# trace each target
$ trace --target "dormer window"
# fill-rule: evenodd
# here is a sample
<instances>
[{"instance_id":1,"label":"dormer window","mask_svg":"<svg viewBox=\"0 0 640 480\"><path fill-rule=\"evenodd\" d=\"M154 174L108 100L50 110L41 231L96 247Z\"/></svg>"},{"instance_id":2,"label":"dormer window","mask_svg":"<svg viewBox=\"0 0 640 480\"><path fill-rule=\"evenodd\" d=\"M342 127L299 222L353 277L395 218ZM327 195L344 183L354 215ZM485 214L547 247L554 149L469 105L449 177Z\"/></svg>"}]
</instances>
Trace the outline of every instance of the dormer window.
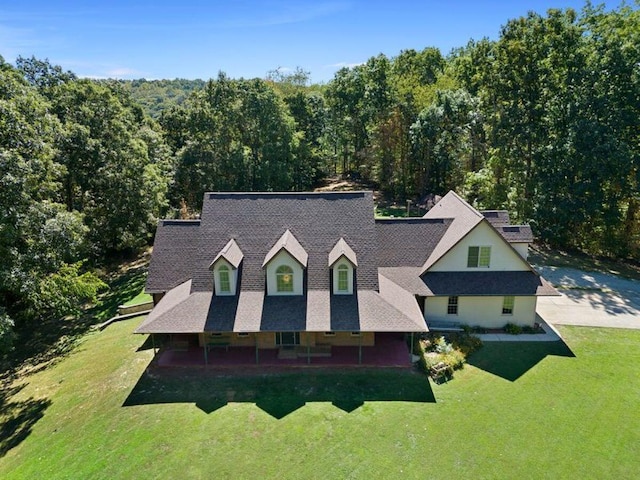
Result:
<instances>
[{"instance_id":1,"label":"dormer window","mask_svg":"<svg viewBox=\"0 0 640 480\"><path fill-rule=\"evenodd\" d=\"M343 238L341 237L329 254L328 265L332 269L333 283L333 293L336 295L348 295L353 294L354 286L354 271L357 266L356 254Z\"/></svg>"},{"instance_id":2,"label":"dormer window","mask_svg":"<svg viewBox=\"0 0 640 480\"><path fill-rule=\"evenodd\" d=\"M220 289L220 293L230 293L231 289L229 273L229 267L225 265L221 265L218 269L219 283Z\"/></svg>"},{"instance_id":3,"label":"dormer window","mask_svg":"<svg viewBox=\"0 0 640 480\"><path fill-rule=\"evenodd\" d=\"M290 292L294 292L294 274L293 270L290 266L286 265L280 265L276 270L276 280L277 292L281 293Z\"/></svg>"},{"instance_id":4,"label":"dormer window","mask_svg":"<svg viewBox=\"0 0 640 480\"><path fill-rule=\"evenodd\" d=\"M214 259L210 265L210 270L213 271L214 281L214 290L216 295L223 296L230 296L236 294L238 278L238 270L243 258L243 254L236 242L232 239L227 243Z\"/></svg>"}]
</instances>

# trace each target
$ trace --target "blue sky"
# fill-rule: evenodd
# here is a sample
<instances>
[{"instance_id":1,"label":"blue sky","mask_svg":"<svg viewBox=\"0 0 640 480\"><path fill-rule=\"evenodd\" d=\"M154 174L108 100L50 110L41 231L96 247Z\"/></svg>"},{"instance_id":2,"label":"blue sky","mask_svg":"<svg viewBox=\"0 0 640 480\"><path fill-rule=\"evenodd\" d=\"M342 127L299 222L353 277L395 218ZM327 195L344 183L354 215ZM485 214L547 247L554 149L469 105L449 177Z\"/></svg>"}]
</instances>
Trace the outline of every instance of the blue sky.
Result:
<instances>
[{"instance_id":1,"label":"blue sky","mask_svg":"<svg viewBox=\"0 0 640 480\"><path fill-rule=\"evenodd\" d=\"M584 5L584 0L491 1L487 0L344 0L194 1L125 1L91 2L48 0L0 0L0 55L13 64L17 56L45 58L81 76L104 78L212 78L221 70L233 77L264 77L268 71L279 67L285 71L299 66L310 72L313 82L328 82L339 67L358 64L379 53L394 56L404 49L436 46L445 54L455 47L464 46L469 39L497 38L501 27L510 19L524 15L531 10L544 14L550 8L573 8L580 11Z\"/></svg>"}]
</instances>

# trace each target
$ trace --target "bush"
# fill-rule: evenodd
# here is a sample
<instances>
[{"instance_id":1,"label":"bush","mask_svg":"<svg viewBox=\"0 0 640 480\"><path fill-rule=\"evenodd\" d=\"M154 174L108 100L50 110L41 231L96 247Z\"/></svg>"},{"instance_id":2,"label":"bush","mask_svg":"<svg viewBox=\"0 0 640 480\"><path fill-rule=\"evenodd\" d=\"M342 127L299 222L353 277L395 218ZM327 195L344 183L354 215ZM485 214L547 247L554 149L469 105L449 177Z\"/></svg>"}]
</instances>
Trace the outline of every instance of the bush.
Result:
<instances>
[{"instance_id":1,"label":"bush","mask_svg":"<svg viewBox=\"0 0 640 480\"><path fill-rule=\"evenodd\" d=\"M521 326L511 323L507 323L503 328L506 333L513 335L517 335L523 333L523 330Z\"/></svg>"},{"instance_id":2,"label":"bush","mask_svg":"<svg viewBox=\"0 0 640 480\"><path fill-rule=\"evenodd\" d=\"M14 323L12 319L6 314L2 308L0 308L0 358L1 358L8 353L13 349L15 337L15 333L13 329Z\"/></svg>"},{"instance_id":3,"label":"bush","mask_svg":"<svg viewBox=\"0 0 640 480\"><path fill-rule=\"evenodd\" d=\"M460 350L466 357L483 346L482 342L480 338L476 336L466 332L456 332L449 334L448 338L454 349Z\"/></svg>"}]
</instances>

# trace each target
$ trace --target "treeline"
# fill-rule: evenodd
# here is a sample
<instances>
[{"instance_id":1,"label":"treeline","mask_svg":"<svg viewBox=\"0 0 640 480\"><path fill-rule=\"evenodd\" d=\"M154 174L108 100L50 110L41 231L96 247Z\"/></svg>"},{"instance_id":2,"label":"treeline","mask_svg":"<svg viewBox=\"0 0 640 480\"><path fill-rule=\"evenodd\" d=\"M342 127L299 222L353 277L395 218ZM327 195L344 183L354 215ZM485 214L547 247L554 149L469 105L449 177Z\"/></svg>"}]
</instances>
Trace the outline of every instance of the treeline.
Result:
<instances>
[{"instance_id":1,"label":"treeline","mask_svg":"<svg viewBox=\"0 0 640 480\"><path fill-rule=\"evenodd\" d=\"M582 12L551 10L544 16L533 14L506 23L497 41L474 41L444 57L436 48L403 51L393 58L377 55L358 67L341 69L327 85L310 85L307 71L272 71L263 79L230 79L222 73L211 81L94 81L80 78L42 60L19 58L14 67L0 59L0 342L10 345L12 322L25 326L75 313L83 302L93 300L103 285L92 269L116 254L149 244L158 218L164 216L187 217L198 213L204 190L308 190L329 175L348 175L376 185L389 200L419 202L427 194L443 194L453 188L480 208L508 208L518 220L530 222L541 242L596 254L637 259L640 251L640 10L625 6L609 12L589 5Z\"/></svg>"}]
</instances>

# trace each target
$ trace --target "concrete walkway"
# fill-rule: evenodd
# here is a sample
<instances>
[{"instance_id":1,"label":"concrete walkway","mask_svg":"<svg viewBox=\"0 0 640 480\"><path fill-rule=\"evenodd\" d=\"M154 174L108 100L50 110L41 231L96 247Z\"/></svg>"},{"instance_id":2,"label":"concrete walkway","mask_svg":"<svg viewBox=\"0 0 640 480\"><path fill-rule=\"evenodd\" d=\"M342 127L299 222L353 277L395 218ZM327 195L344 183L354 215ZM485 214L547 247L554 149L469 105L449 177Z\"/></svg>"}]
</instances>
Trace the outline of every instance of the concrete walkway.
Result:
<instances>
[{"instance_id":1,"label":"concrete walkway","mask_svg":"<svg viewBox=\"0 0 640 480\"><path fill-rule=\"evenodd\" d=\"M585 326L640 329L640 281L624 279L611 274L595 272L586 272L570 268L548 267L536 267L538 272L555 286L562 295L558 297L542 297L538 299L537 313L549 324L556 324Z\"/></svg>"}]
</instances>

